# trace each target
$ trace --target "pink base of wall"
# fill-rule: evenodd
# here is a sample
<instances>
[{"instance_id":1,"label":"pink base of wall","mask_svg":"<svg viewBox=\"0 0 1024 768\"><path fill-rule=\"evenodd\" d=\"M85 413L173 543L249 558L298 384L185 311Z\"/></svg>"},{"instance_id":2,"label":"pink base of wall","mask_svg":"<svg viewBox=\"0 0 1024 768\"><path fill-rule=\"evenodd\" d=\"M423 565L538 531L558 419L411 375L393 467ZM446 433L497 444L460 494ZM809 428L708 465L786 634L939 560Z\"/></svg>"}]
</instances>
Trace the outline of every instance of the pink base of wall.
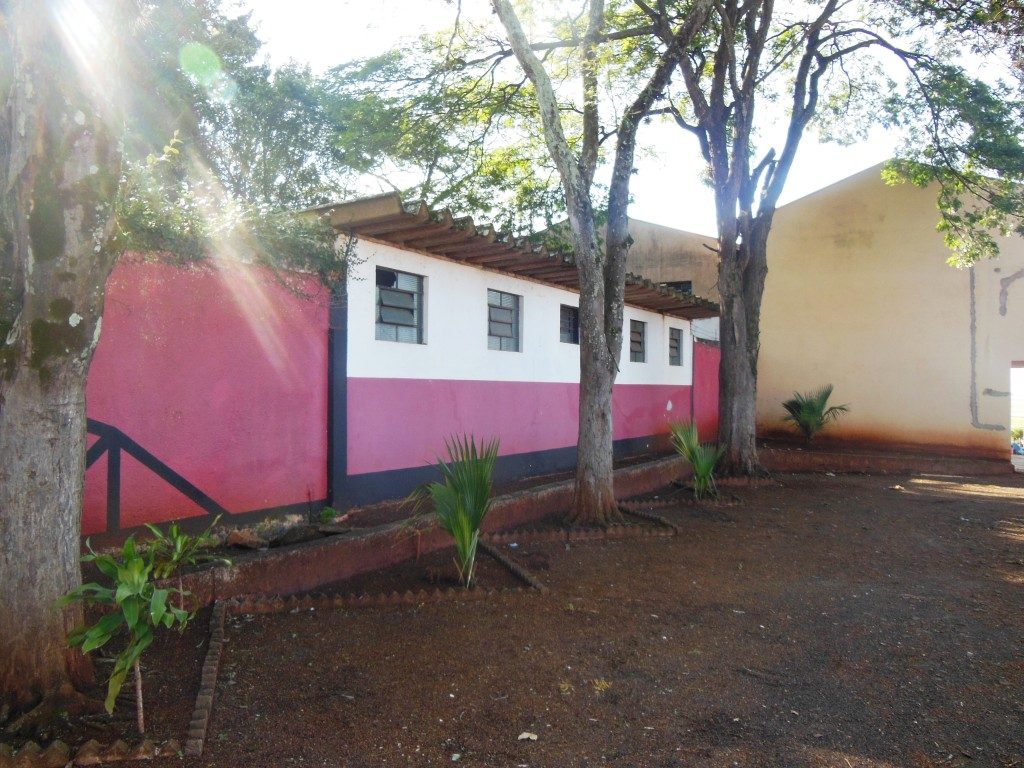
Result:
<instances>
[{"instance_id":1,"label":"pink base of wall","mask_svg":"<svg viewBox=\"0 0 1024 768\"><path fill-rule=\"evenodd\" d=\"M354 378L348 380L349 475L425 466L435 462L442 450L445 435L472 433L479 439L500 438L500 455L527 453L574 446L576 442L578 418L578 384L560 383ZM669 423L691 419L691 386L618 385L613 394L613 434L617 440L667 433Z\"/></svg>"}]
</instances>

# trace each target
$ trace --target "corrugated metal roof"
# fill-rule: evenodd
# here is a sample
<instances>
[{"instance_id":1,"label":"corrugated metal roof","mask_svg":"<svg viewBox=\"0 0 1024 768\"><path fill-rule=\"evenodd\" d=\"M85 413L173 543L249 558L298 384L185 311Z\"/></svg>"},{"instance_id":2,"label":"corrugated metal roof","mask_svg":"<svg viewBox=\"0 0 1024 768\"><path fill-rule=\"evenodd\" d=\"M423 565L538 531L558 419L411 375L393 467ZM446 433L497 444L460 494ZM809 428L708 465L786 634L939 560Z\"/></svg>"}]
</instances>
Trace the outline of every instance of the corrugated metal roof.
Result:
<instances>
[{"instance_id":1,"label":"corrugated metal roof","mask_svg":"<svg viewBox=\"0 0 1024 768\"><path fill-rule=\"evenodd\" d=\"M316 211L326 214L335 229L358 237L539 281L578 292L578 274L572 252L550 249L527 238L515 238L498 232L491 225L478 225L469 217L454 218L449 210L433 210L421 202L404 203L396 192L322 207ZM716 302L656 284L640 275L628 273L626 277L625 300L627 304L686 319L713 317L720 313Z\"/></svg>"}]
</instances>

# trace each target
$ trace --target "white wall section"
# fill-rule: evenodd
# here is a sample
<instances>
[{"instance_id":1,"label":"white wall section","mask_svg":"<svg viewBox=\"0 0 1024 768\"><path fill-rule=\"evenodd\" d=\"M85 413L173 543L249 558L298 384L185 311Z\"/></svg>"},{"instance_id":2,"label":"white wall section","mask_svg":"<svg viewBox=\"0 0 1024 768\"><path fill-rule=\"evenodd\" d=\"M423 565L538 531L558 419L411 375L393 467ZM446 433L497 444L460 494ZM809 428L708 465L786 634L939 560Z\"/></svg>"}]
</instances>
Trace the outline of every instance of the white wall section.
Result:
<instances>
[{"instance_id":1,"label":"white wall section","mask_svg":"<svg viewBox=\"0 0 1024 768\"><path fill-rule=\"evenodd\" d=\"M348 375L352 377L544 382L577 382L579 378L579 346L559 341L560 305L578 306L578 295L571 291L362 239L357 245L358 265L351 270L348 288ZM631 318L647 323L646 363L629 362L629 342L624 343L617 384L691 385L693 356L691 322L627 305L624 324L627 329ZM377 266L425 276L424 344L378 341L375 337L376 296L375 271ZM487 292L489 288L521 295L522 346L520 352L489 350L487 335ZM669 365L669 327L681 328L683 335L683 366Z\"/></svg>"}]
</instances>

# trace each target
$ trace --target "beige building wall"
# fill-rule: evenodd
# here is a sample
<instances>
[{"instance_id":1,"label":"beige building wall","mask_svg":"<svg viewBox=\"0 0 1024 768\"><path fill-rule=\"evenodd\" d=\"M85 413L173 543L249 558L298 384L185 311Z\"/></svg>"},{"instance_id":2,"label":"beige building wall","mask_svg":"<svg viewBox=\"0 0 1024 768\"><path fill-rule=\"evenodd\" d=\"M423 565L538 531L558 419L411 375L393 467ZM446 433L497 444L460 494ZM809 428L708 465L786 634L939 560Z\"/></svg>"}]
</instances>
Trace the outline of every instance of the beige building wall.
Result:
<instances>
[{"instance_id":1,"label":"beige building wall","mask_svg":"<svg viewBox=\"0 0 1024 768\"><path fill-rule=\"evenodd\" d=\"M849 404L851 411L822 434L827 441L904 445L951 453L998 458L1009 456L1011 362L1024 360L1024 240L1016 237L1003 242L1001 258L960 271L945 264L949 254L936 227L935 192L906 185L887 187L880 178L880 166L876 166L779 209L769 241L769 269L762 312L758 402L758 432L767 435L783 433L781 402L797 390L805 391L830 382L836 387L832 402Z\"/></svg>"},{"instance_id":2,"label":"beige building wall","mask_svg":"<svg viewBox=\"0 0 1024 768\"><path fill-rule=\"evenodd\" d=\"M717 266L718 262L716 238L701 235L630 218L629 231L633 241L628 257L628 271L640 274L656 283L688 280L692 281L692 291L695 295L719 302Z\"/></svg>"}]
</instances>

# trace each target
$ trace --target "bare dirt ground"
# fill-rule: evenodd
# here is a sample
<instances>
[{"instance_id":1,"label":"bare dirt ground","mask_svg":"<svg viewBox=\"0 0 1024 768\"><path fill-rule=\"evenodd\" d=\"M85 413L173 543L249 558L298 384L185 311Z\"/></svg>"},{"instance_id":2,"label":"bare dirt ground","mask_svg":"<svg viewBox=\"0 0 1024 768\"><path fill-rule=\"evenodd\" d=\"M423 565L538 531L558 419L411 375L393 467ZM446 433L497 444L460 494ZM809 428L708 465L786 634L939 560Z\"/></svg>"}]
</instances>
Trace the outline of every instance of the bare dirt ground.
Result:
<instances>
[{"instance_id":1,"label":"bare dirt ground","mask_svg":"<svg viewBox=\"0 0 1024 768\"><path fill-rule=\"evenodd\" d=\"M428 766L432 765L509 766L1001 766L1024 765L1024 478L972 480L937 477L784 476L776 486L730 489L740 503L698 506L686 504L661 512L683 526L675 539L522 547L510 551L537 569L552 593L520 595L493 603L450 603L417 608L316 612L233 620L205 756L191 764L207 766ZM537 741L517 739L522 732L536 733Z\"/></svg>"},{"instance_id":2,"label":"bare dirt ground","mask_svg":"<svg viewBox=\"0 0 1024 768\"><path fill-rule=\"evenodd\" d=\"M1024 477L991 478L822 476L782 476L776 486L725 489L736 501L709 505L681 504L659 512L682 526L678 538L516 547L508 551L534 569L552 591L477 602L232 618L204 758L184 761L190 766L552 766L833 766L837 768L1024 765ZM176 662L154 656L150 665Z\"/></svg>"}]
</instances>

